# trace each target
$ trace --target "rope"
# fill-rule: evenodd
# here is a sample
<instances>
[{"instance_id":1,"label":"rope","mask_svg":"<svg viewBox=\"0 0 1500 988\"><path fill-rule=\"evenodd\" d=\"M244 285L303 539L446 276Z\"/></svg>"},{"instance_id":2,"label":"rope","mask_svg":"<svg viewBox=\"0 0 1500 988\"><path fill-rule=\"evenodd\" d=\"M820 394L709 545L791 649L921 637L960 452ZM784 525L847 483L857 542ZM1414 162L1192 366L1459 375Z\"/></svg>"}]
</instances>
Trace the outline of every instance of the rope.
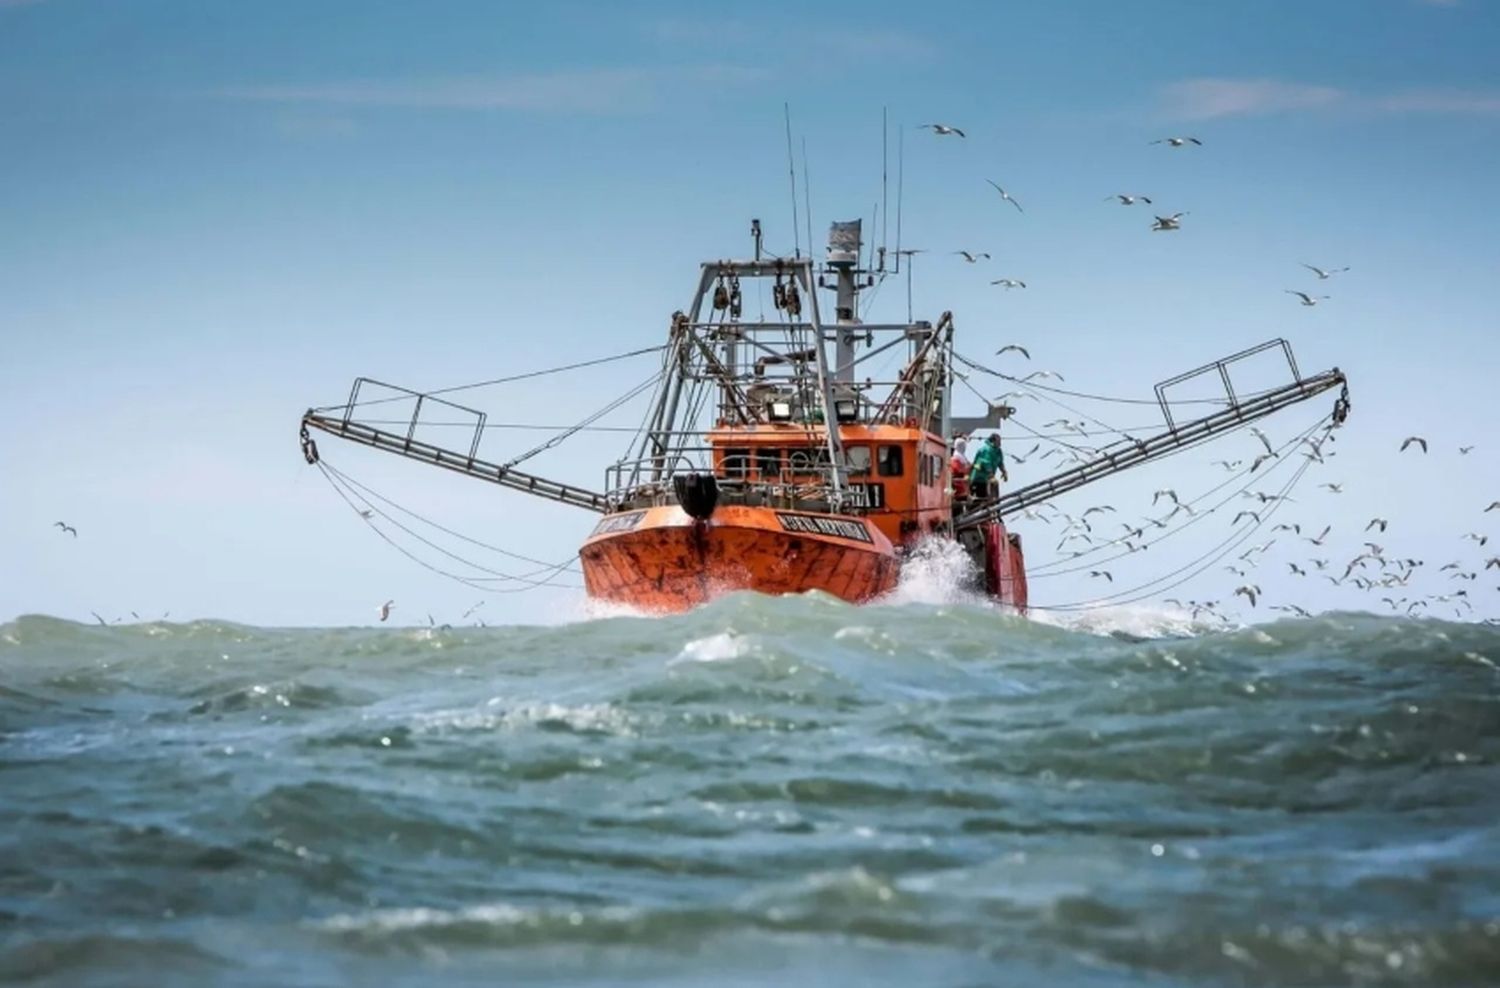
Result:
<instances>
[{"instance_id":1,"label":"rope","mask_svg":"<svg viewBox=\"0 0 1500 988\"><path fill-rule=\"evenodd\" d=\"M1285 502L1285 496L1309 469L1313 461L1307 458L1278 493L1276 501L1252 524L1239 532L1234 532L1224 541L1204 555L1162 576L1130 589L1088 601L1057 605L1028 605L1028 608L1049 611L1076 611L1096 609L1103 606L1117 606L1138 602L1166 590L1175 589L1216 563L1241 544L1266 523ZM1176 582L1144 593L1139 592L1183 574L1201 562L1201 566L1189 572Z\"/></svg>"},{"instance_id":2,"label":"rope","mask_svg":"<svg viewBox=\"0 0 1500 988\"><path fill-rule=\"evenodd\" d=\"M1257 478L1246 483L1224 500L1203 511L1194 513L1190 519L1151 541L1143 542L1143 548L1151 546L1187 528L1216 511L1220 507L1284 465L1288 461L1281 458L1281 454L1299 444L1329 420L1326 416L1311 427L1277 449L1277 462ZM1069 563L1126 541L1131 536L1122 536L1108 542L1101 543L1066 559L1060 559L1038 566L1036 570L1028 573L1028 578L1042 578L1061 575L1104 564L1134 554L1127 552L1069 569L1055 570L1051 568ZM1253 471L1247 468L1232 474L1224 481L1185 503L1189 506L1199 503L1240 478L1253 476ZM1185 451L1185 448L1168 454L1164 459Z\"/></svg>"},{"instance_id":3,"label":"rope","mask_svg":"<svg viewBox=\"0 0 1500 988\"><path fill-rule=\"evenodd\" d=\"M343 483L362 492L361 500L365 500L366 496L377 500L404 514L445 534L504 556L541 567L540 572L562 567L571 566L572 556L558 564L549 563L486 543L450 529L418 513L395 502L330 465L329 470ZM534 572L524 576L533 576Z\"/></svg>"},{"instance_id":4,"label":"rope","mask_svg":"<svg viewBox=\"0 0 1500 988\"><path fill-rule=\"evenodd\" d=\"M423 396L433 396L545 376L588 367L661 351L667 348L668 343L656 346L643 348L609 356L477 382L438 389L423 393ZM362 401L354 403L323 406L314 410L319 412L407 400L411 400L412 395L400 395Z\"/></svg>"},{"instance_id":5,"label":"rope","mask_svg":"<svg viewBox=\"0 0 1500 988\"><path fill-rule=\"evenodd\" d=\"M412 561L430 571L486 593L505 593L520 592L548 585L563 589L582 589L579 585L551 583L561 571L561 566L555 568L545 579L537 580L505 574L463 558L421 536L392 518L367 500L366 507L412 537L463 564L495 576L489 577L474 577L461 575L447 571L422 559L375 526L370 526L382 540ZM317 466L338 495L358 514L363 511L339 484L325 464L321 462ZM515 581L527 584L521 587L508 588L485 585L496 579Z\"/></svg>"}]
</instances>

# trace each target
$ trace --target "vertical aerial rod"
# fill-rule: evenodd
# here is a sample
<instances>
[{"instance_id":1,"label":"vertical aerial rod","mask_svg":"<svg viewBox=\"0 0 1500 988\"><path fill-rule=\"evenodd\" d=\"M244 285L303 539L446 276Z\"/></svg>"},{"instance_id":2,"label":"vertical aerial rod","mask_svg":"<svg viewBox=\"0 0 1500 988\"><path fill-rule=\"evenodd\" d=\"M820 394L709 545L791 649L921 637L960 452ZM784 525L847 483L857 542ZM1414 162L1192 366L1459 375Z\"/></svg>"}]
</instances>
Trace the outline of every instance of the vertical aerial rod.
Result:
<instances>
[{"instance_id":1,"label":"vertical aerial rod","mask_svg":"<svg viewBox=\"0 0 1500 988\"><path fill-rule=\"evenodd\" d=\"M791 201L793 217L792 227L794 234L794 257L800 258L799 225L797 203L795 169L790 125L789 104L784 102L784 112L790 183L791 187Z\"/></svg>"}]
</instances>

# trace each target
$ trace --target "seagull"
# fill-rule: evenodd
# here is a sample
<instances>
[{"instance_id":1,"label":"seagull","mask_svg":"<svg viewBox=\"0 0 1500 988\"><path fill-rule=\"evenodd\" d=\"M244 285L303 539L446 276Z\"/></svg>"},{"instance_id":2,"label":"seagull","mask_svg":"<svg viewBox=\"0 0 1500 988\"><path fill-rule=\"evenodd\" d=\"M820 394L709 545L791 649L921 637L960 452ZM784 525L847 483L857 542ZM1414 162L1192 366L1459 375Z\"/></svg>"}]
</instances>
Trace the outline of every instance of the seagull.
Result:
<instances>
[{"instance_id":1,"label":"seagull","mask_svg":"<svg viewBox=\"0 0 1500 988\"><path fill-rule=\"evenodd\" d=\"M1308 538L1306 534L1304 537L1305 538L1316 546L1322 546L1323 542L1330 532L1334 531L1334 526L1330 525L1325 525L1322 532L1319 532L1319 537L1315 538ZM1364 529L1368 532L1371 529ZM1322 571L1322 566L1318 568ZM1313 562L1317 562L1315 558Z\"/></svg>"},{"instance_id":2,"label":"seagull","mask_svg":"<svg viewBox=\"0 0 1500 988\"><path fill-rule=\"evenodd\" d=\"M990 254L985 252L973 253L966 250L959 250L952 253L963 256L968 263L975 263L979 258L990 259Z\"/></svg>"},{"instance_id":3,"label":"seagull","mask_svg":"<svg viewBox=\"0 0 1500 988\"><path fill-rule=\"evenodd\" d=\"M1002 199L1011 203L1018 211L1025 212L1018 202L1000 186L992 180L986 179L989 184L998 191Z\"/></svg>"},{"instance_id":4,"label":"seagull","mask_svg":"<svg viewBox=\"0 0 1500 988\"><path fill-rule=\"evenodd\" d=\"M1156 216L1154 226L1151 228L1154 232L1180 230L1180 218L1189 214L1185 211L1176 213L1169 217Z\"/></svg>"},{"instance_id":5,"label":"seagull","mask_svg":"<svg viewBox=\"0 0 1500 988\"><path fill-rule=\"evenodd\" d=\"M1168 137L1148 142L1153 145L1164 143L1174 148L1179 148L1188 143L1201 146L1203 142L1195 137Z\"/></svg>"},{"instance_id":6,"label":"seagull","mask_svg":"<svg viewBox=\"0 0 1500 988\"><path fill-rule=\"evenodd\" d=\"M72 535L75 539L77 536L77 530L73 526L69 525L62 521L58 521L53 524L62 531Z\"/></svg>"},{"instance_id":7,"label":"seagull","mask_svg":"<svg viewBox=\"0 0 1500 988\"><path fill-rule=\"evenodd\" d=\"M1237 596L1245 596L1250 602L1252 607L1256 607L1257 597L1260 592L1259 586L1249 585L1242 585L1233 592Z\"/></svg>"},{"instance_id":8,"label":"seagull","mask_svg":"<svg viewBox=\"0 0 1500 988\"><path fill-rule=\"evenodd\" d=\"M1463 539L1476 541L1478 545L1483 546L1487 544L1489 536L1471 532L1462 536Z\"/></svg>"},{"instance_id":9,"label":"seagull","mask_svg":"<svg viewBox=\"0 0 1500 988\"><path fill-rule=\"evenodd\" d=\"M461 615L461 619L466 619L478 609L484 605L485 601L482 600L470 608Z\"/></svg>"},{"instance_id":10,"label":"seagull","mask_svg":"<svg viewBox=\"0 0 1500 988\"><path fill-rule=\"evenodd\" d=\"M1259 454L1252 462L1250 469L1251 473L1255 472L1264 462L1274 457L1275 454Z\"/></svg>"},{"instance_id":11,"label":"seagull","mask_svg":"<svg viewBox=\"0 0 1500 988\"><path fill-rule=\"evenodd\" d=\"M1487 507L1483 513L1487 513L1490 511L1500 509L1500 501L1494 501Z\"/></svg>"},{"instance_id":12,"label":"seagull","mask_svg":"<svg viewBox=\"0 0 1500 988\"><path fill-rule=\"evenodd\" d=\"M1378 527L1381 532L1385 532L1388 524L1386 519L1375 517L1370 520L1364 531L1368 532L1372 528Z\"/></svg>"},{"instance_id":13,"label":"seagull","mask_svg":"<svg viewBox=\"0 0 1500 988\"><path fill-rule=\"evenodd\" d=\"M1500 568L1500 557L1492 557L1485 561L1484 569Z\"/></svg>"},{"instance_id":14,"label":"seagull","mask_svg":"<svg viewBox=\"0 0 1500 988\"><path fill-rule=\"evenodd\" d=\"M990 282L991 285L1000 285L1007 289L1018 288L1023 289L1027 287L1026 283L1022 280L1009 278L1001 278Z\"/></svg>"},{"instance_id":15,"label":"seagull","mask_svg":"<svg viewBox=\"0 0 1500 988\"><path fill-rule=\"evenodd\" d=\"M358 511L359 517L365 520L370 520L373 514L373 510L369 509L362 509Z\"/></svg>"},{"instance_id":16,"label":"seagull","mask_svg":"<svg viewBox=\"0 0 1500 988\"><path fill-rule=\"evenodd\" d=\"M1104 201L1108 202L1116 199L1122 205L1129 206L1138 201L1148 204L1152 204L1152 200L1148 197L1143 195L1138 195L1116 194L1117 195L1108 196Z\"/></svg>"},{"instance_id":17,"label":"seagull","mask_svg":"<svg viewBox=\"0 0 1500 988\"><path fill-rule=\"evenodd\" d=\"M1424 454L1428 452L1428 444L1425 438L1418 436L1411 436L1404 439L1400 447L1399 452L1404 452L1408 447L1414 443L1420 445L1421 449Z\"/></svg>"},{"instance_id":18,"label":"seagull","mask_svg":"<svg viewBox=\"0 0 1500 988\"><path fill-rule=\"evenodd\" d=\"M1470 452L1475 448L1472 444L1468 446L1462 446L1458 447L1460 455L1466 455Z\"/></svg>"},{"instance_id":19,"label":"seagull","mask_svg":"<svg viewBox=\"0 0 1500 988\"><path fill-rule=\"evenodd\" d=\"M930 129L938 136L944 136L955 135L961 138L966 138L964 131L956 127L939 123L931 123L918 126L918 129Z\"/></svg>"},{"instance_id":20,"label":"seagull","mask_svg":"<svg viewBox=\"0 0 1500 988\"><path fill-rule=\"evenodd\" d=\"M1174 504L1181 504L1176 492L1172 489L1161 489L1154 493L1152 504L1154 506L1161 497L1166 496L1171 498Z\"/></svg>"},{"instance_id":21,"label":"seagull","mask_svg":"<svg viewBox=\"0 0 1500 988\"><path fill-rule=\"evenodd\" d=\"M1109 582L1113 582L1112 574L1108 571L1098 570L1090 570L1088 575L1092 578L1096 578L1101 577L1106 578Z\"/></svg>"},{"instance_id":22,"label":"seagull","mask_svg":"<svg viewBox=\"0 0 1500 988\"><path fill-rule=\"evenodd\" d=\"M1310 612L1297 605L1293 604L1291 605L1271 605L1269 609L1280 611L1290 612L1301 618L1311 618Z\"/></svg>"},{"instance_id":23,"label":"seagull","mask_svg":"<svg viewBox=\"0 0 1500 988\"><path fill-rule=\"evenodd\" d=\"M1214 465L1222 466L1227 471L1232 471L1238 468L1243 461L1239 460L1232 461L1226 460L1221 460L1219 461L1214 461Z\"/></svg>"},{"instance_id":24,"label":"seagull","mask_svg":"<svg viewBox=\"0 0 1500 988\"><path fill-rule=\"evenodd\" d=\"M1044 371L1038 371L1029 373L1019 380L1019 383L1025 383L1034 379L1046 379L1055 378L1060 381L1064 380L1063 376L1058 372Z\"/></svg>"},{"instance_id":25,"label":"seagull","mask_svg":"<svg viewBox=\"0 0 1500 988\"><path fill-rule=\"evenodd\" d=\"M1319 486L1327 489L1332 493L1337 494L1342 493L1343 488L1343 484L1324 483L1317 486Z\"/></svg>"},{"instance_id":26,"label":"seagull","mask_svg":"<svg viewBox=\"0 0 1500 988\"><path fill-rule=\"evenodd\" d=\"M1326 295L1318 296L1312 296L1305 292L1293 290L1283 290L1287 293L1298 296L1303 306L1315 306L1319 301L1331 299Z\"/></svg>"},{"instance_id":27,"label":"seagull","mask_svg":"<svg viewBox=\"0 0 1500 988\"><path fill-rule=\"evenodd\" d=\"M1269 439L1262 431L1252 425L1248 431L1261 441L1265 447L1268 454L1274 454L1274 449Z\"/></svg>"},{"instance_id":28,"label":"seagull","mask_svg":"<svg viewBox=\"0 0 1500 988\"><path fill-rule=\"evenodd\" d=\"M99 625L103 626L107 626L107 622L102 617L95 612L91 611L91 614L95 619Z\"/></svg>"},{"instance_id":29,"label":"seagull","mask_svg":"<svg viewBox=\"0 0 1500 988\"><path fill-rule=\"evenodd\" d=\"M1248 516L1254 518L1257 524L1261 524L1262 520L1259 514L1255 512L1247 510L1241 510L1234 518L1231 524L1236 525L1244 517Z\"/></svg>"},{"instance_id":30,"label":"seagull","mask_svg":"<svg viewBox=\"0 0 1500 988\"><path fill-rule=\"evenodd\" d=\"M996 351L996 356L1000 356L1008 352L1018 352L1027 360L1031 360L1029 352L1024 346L1013 344L1009 344Z\"/></svg>"},{"instance_id":31,"label":"seagull","mask_svg":"<svg viewBox=\"0 0 1500 988\"><path fill-rule=\"evenodd\" d=\"M1334 274L1348 271L1349 267L1345 266L1340 268L1324 270L1310 264L1302 263L1302 266L1314 272L1320 280L1326 280Z\"/></svg>"},{"instance_id":32,"label":"seagull","mask_svg":"<svg viewBox=\"0 0 1500 988\"><path fill-rule=\"evenodd\" d=\"M384 623L387 620L394 605L394 600L389 600L380 606L379 611L379 620Z\"/></svg>"},{"instance_id":33,"label":"seagull","mask_svg":"<svg viewBox=\"0 0 1500 988\"><path fill-rule=\"evenodd\" d=\"M1305 577L1307 574L1306 570L1291 562L1288 563L1291 573Z\"/></svg>"}]
</instances>

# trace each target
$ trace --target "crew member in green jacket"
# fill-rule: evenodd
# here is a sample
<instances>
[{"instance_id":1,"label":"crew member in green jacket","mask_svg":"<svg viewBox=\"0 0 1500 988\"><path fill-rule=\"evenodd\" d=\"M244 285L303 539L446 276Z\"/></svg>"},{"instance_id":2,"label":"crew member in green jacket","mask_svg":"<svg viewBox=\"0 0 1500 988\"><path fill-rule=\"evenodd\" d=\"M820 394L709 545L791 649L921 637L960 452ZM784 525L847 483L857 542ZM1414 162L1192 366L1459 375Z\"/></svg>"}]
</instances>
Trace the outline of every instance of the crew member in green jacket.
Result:
<instances>
[{"instance_id":1,"label":"crew member in green jacket","mask_svg":"<svg viewBox=\"0 0 1500 988\"><path fill-rule=\"evenodd\" d=\"M1000 437L998 433L992 433L978 452L973 458L970 474L971 497L984 498L997 496L996 491L991 488L994 477L997 471L1004 482L1008 483L1009 479L1000 445Z\"/></svg>"}]
</instances>

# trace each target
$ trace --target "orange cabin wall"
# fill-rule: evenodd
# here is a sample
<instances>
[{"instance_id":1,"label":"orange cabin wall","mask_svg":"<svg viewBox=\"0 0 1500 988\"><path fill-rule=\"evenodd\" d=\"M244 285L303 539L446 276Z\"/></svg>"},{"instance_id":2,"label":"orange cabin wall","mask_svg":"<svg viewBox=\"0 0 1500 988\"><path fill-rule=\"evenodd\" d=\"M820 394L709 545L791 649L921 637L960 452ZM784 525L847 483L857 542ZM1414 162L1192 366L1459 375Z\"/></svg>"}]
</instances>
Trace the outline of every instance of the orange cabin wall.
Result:
<instances>
[{"instance_id":1,"label":"orange cabin wall","mask_svg":"<svg viewBox=\"0 0 1500 988\"><path fill-rule=\"evenodd\" d=\"M865 515L895 544L902 544L947 529L951 521L951 472L947 444L939 437L914 428L898 426L842 425L840 435L845 447L864 446L871 448L871 469L867 475L851 476L850 483L878 483L884 486L884 508L868 510ZM782 479L796 479L786 470L791 449L826 450L826 435L821 427L812 428L790 425L759 425L743 428L717 430L709 434L715 475L724 478L731 466L739 470L739 462L726 464L726 451L749 451L748 477L773 482L778 478L759 476L757 452L772 449L781 449ZM902 449L902 472L900 476L880 476L876 462L878 446L896 445ZM924 470L920 457L930 457L929 467ZM921 482L926 474L929 483Z\"/></svg>"}]
</instances>

